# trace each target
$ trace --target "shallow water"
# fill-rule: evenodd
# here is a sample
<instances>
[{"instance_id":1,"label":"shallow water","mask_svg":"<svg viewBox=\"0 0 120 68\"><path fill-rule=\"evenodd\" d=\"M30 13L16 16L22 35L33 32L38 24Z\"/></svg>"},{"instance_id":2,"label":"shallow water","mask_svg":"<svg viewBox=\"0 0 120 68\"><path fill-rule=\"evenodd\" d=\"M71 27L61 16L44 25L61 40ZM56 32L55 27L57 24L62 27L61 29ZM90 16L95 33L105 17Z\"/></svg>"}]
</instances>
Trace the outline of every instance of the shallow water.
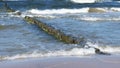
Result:
<instances>
[{"instance_id":1,"label":"shallow water","mask_svg":"<svg viewBox=\"0 0 120 68\"><path fill-rule=\"evenodd\" d=\"M64 32L64 33L73 35L77 37L83 36L87 40L86 44L93 47L96 47L105 52L111 53L114 55L119 55L120 53L120 29L120 15L119 8L120 4L118 2L102 3L104 5L100 6L100 3L89 4L83 4L75 3L68 1L61 0L60 3L57 1L50 0L50 3L46 0L41 0L41 2L31 2L33 1L25 2L23 4L23 1L19 2L8 2L8 5L14 9L18 11L22 12L22 15L15 15L13 11L13 13L9 13L4 11L1 11L0 16L0 60L10 60L17 59L41 57L58 56L91 56L95 55L95 50L92 48L86 49L88 48L79 48L77 44L67 44L60 41L53 37L54 36L49 35L35 25L29 24L25 21L23 19L24 16L28 16L35 17L39 20L40 20ZM105 10L107 12L102 13L96 12L91 13L88 11L90 7L98 7L98 6ZM116 11L112 11L113 6ZM1 2L0 5L3 5L3 2ZM111 5L106 5L106 3ZM89 7L87 6L92 5Z\"/></svg>"}]
</instances>

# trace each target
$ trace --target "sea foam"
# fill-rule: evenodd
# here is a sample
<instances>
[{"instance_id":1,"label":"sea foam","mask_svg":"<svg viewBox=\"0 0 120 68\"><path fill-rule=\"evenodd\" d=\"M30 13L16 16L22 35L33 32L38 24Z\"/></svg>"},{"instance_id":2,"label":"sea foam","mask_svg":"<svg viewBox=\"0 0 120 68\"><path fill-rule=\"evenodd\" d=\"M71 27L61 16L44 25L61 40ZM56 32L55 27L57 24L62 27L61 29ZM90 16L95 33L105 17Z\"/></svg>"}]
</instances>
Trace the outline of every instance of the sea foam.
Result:
<instances>
[{"instance_id":1,"label":"sea foam","mask_svg":"<svg viewBox=\"0 0 120 68\"><path fill-rule=\"evenodd\" d=\"M114 7L110 9L113 11L118 11L119 13L120 9L119 7Z\"/></svg>"},{"instance_id":2,"label":"sea foam","mask_svg":"<svg viewBox=\"0 0 120 68\"><path fill-rule=\"evenodd\" d=\"M115 7L111 8L107 9L109 8L90 8L88 7L86 8L72 9L63 9L65 8L61 9L48 9L44 10L34 9L27 10L26 13L39 14L69 14L78 13L82 13L95 12L107 12L116 11L120 11L120 8L113 8Z\"/></svg>"},{"instance_id":3,"label":"sea foam","mask_svg":"<svg viewBox=\"0 0 120 68\"><path fill-rule=\"evenodd\" d=\"M71 56L82 57L86 57L84 56L89 57L91 57L89 56L95 55L95 51L94 47L99 49L103 52L105 52L110 53L116 55L114 54L119 54L120 52L120 47L106 46L101 46L97 43L94 43L94 44L90 42L87 42L87 46L88 45L92 48L85 48L87 47L83 48L74 48L70 50L63 50L53 51L49 51L46 53L42 53L37 50L30 53L19 54L11 56L6 56L2 57L2 55L0 60L11 60L22 59L31 58L35 58L50 57L65 56Z\"/></svg>"},{"instance_id":4,"label":"sea foam","mask_svg":"<svg viewBox=\"0 0 120 68\"><path fill-rule=\"evenodd\" d=\"M83 8L79 9L57 9L45 10L32 9L28 11L29 13L36 14L65 14L69 13L67 14L72 13L84 13L88 12L89 8Z\"/></svg>"},{"instance_id":5,"label":"sea foam","mask_svg":"<svg viewBox=\"0 0 120 68\"><path fill-rule=\"evenodd\" d=\"M72 2L79 3L93 3L97 0L71 0Z\"/></svg>"},{"instance_id":6,"label":"sea foam","mask_svg":"<svg viewBox=\"0 0 120 68\"><path fill-rule=\"evenodd\" d=\"M103 2L112 2L112 0L71 0L72 2L77 3L90 3Z\"/></svg>"}]
</instances>

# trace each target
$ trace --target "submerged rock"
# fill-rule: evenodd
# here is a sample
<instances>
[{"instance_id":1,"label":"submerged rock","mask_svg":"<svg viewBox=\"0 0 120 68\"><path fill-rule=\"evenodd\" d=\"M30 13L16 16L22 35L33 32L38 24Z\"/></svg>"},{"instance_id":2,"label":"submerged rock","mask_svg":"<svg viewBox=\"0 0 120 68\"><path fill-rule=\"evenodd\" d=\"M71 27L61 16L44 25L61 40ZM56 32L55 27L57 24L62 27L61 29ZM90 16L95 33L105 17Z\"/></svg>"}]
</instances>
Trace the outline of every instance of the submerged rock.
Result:
<instances>
[{"instance_id":1,"label":"submerged rock","mask_svg":"<svg viewBox=\"0 0 120 68\"><path fill-rule=\"evenodd\" d=\"M106 12L106 10L102 8L89 8L88 12L97 12L101 13Z\"/></svg>"}]
</instances>

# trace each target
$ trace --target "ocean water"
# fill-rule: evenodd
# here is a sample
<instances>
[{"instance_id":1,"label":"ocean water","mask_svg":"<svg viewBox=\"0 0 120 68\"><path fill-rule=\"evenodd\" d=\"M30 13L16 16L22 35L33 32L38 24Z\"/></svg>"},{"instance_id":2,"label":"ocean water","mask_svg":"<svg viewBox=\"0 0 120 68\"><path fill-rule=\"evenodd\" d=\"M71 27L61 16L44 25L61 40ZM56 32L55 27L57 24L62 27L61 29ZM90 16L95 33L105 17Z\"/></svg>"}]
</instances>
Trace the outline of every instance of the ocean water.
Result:
<instances>
[{"instance_id":1,"label":"ocean water","mask_svg":"<svg viewBox=\"0 0 120 68\"><path fill-rule=\"evenodd\" d=\"M18 59L37 58L50 57L65 56L74 56L78 57L91 56L98 56L100 55L96 55L95 50L94 48L85 48L87 47L82 48L78 47L81 45L73 44L67 44L58 40L52 36L47 34L43 30L32 24L28 24L23 18L26 16L34 17L60 30L67 34L71 34L77 37L83 36L84 37L86 41L86 45L93 47L99 48L101 51L110 53L113 55L120 55L120 7L120 3L119 1L105 0L85 0L87 1L79 0L28 0L11 0L1 1L0 4L0 61L5 60L14 60ZM6 8L3 3L7 3L10 8L17 10L14 12L6 12ZM17 15L14 13L19 12L23 13L21 15Z\"/></svg>"}]
</instances>

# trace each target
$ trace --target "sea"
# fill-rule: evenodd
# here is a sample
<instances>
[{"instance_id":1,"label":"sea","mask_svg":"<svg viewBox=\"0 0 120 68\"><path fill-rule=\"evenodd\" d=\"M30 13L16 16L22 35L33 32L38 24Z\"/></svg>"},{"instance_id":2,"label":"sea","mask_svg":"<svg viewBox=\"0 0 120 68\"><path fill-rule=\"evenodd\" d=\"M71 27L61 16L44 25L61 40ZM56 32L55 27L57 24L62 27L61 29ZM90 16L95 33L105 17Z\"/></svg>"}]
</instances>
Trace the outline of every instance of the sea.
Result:
<instances>
[{"instance_id":1,"label":"sea","mask_svg":"<svg viewBox=\"0 0 120 68\"><path fill-rule=\"evenodd\" d=\"M103 55L96 54L95 51L94 47L100 49L102 52L109 53L113 56L120 56L120 1L118 0L67 0L2 0L4 1L0 1L0 61L14 60L25 59L35 58L54 57L92 57L96 56L98 57ZM58 29L64 32L64 33L73 35L77 37L81 36L85 38L86 44L85 42L85 47L78 47L81 45L75 44L68 44L58 40L53 36L48 34L42 30L42 29L37 26L33 24L30 24L26 21L24 19L25 16L28 16L36 18L43 22L53 26ZM14 12L7 12L6 8L5 3L7 3L7 6L16 11ZM17 12L21 12L21 16L16 14ZM90 48L86 47L90 45Z\"/></svg>"}]
</instances>

